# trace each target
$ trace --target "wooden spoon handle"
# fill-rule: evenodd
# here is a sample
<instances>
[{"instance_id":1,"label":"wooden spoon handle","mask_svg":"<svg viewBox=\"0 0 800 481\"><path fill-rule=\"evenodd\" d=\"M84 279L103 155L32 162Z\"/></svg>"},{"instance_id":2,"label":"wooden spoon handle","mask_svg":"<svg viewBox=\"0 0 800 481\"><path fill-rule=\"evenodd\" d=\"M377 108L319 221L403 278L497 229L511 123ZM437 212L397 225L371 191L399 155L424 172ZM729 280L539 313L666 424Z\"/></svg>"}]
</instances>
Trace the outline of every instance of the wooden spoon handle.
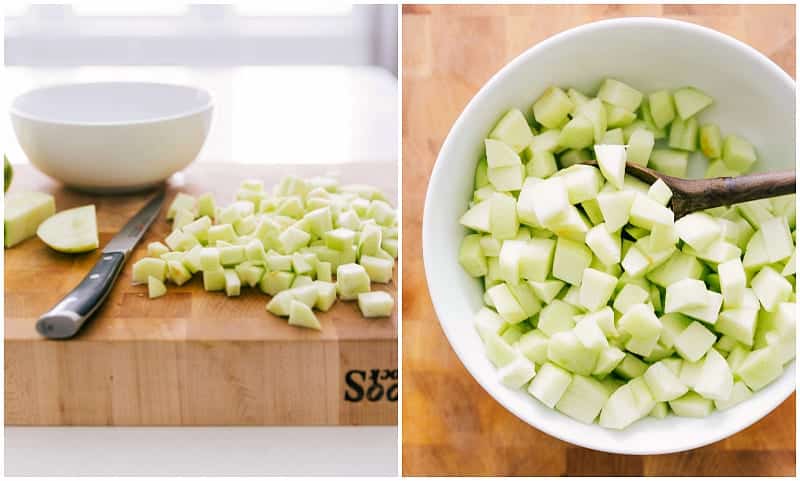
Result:
<instances>
[{"instance_id":1,"label":"wooden spoon handle","mask_svg":"<svg viewBox=\"0 0 800 481\"><path fill-rule=\"evenodd\" d=\"M684 213L689 213L720 206L725 206L743 202L796 193L796 174L794 170L752 174L738 177L723 177L685 183L687 188L683 194L677 194L673 200L673 208Z\"/></svg>"}]
</instances>

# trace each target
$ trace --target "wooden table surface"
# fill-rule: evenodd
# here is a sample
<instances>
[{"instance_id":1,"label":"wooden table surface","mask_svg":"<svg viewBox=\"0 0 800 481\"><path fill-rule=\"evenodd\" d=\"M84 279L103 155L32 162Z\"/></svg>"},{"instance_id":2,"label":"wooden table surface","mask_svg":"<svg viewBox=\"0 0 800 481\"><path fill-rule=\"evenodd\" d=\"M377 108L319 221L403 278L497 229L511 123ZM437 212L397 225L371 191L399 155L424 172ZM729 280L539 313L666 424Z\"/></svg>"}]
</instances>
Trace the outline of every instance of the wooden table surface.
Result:
<instances>
[{"instance_id":1,"label":"wooden table surface","mask_svg":"<svg viewBox=\"0 0 800 481\"><path fill-rule=\"evenodd\" d=\"M441 144L459 113L483 84L506 63L532 45L560 31L598 19L627 16L662 16L698 23L732 35L764 53L794 77L795 67L795 6L721 6L649 5L535 6L407 6L403 7L403 382L403 473L407 475L597 475L728 476L759 475L786 476L795 474L795 394L764 419L739 434L706 447L687 452L656 456L611 455L574 446L535 430L505 410L474 381L452 351L436 319L426 285L421 254L421 229L425 188Z\"/></svg>"},{"instance_id":2,"label":"wooden table surface","mask_svg":"<svg viewBox=\"0 0 800 481\"><path fill-rule=\"evenodd\" d=\"M169 283L166 296L148 300L146 285L132 285L132 265L146 255L148 242L162 241L171 231L164 214L178 190L195 195L213 191L218 204L228 204L243 178L262 178L269 189L288 173L307 178L316 175L336 175L342 183L369 183L382 189L389 199L396 199L396 173L382 164L264 166L199 163L170 178L164 208L130 256L107 300L73 340L61 341L44 340L34 329L36 319L76 286L101 256L101 249L77 255L55 253L34 237L5 251L5 308L6 424L77 425L388 424L396 423L396 403L383 396L373 402L346 402L348 371L377 369L397 372L397 308L389 318L363 319L354 302L338 302L327 312L316 313L323 328L319 331L295 327L264 310L269 297L254 288L242 287L242 296L229 298L222 292L204 292L200 274L179 288ZM66 189L28 165L17 165L11 191L33 190L53 193L58 210L91 203L96 205L101 248L149 199L150 193L115 196L97 196ZM373 290L386 290L396 297L397 283L373 284Z\"/></svg>"}]
</instances>

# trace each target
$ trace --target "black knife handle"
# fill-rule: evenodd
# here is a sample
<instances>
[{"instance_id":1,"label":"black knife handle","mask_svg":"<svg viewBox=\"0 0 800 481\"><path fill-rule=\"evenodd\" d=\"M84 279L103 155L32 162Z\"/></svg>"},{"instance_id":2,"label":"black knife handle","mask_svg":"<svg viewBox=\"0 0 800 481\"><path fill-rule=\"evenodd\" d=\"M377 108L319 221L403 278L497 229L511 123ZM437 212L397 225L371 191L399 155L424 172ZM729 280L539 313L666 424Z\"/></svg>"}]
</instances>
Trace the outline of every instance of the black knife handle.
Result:
<instances>
[{"instance_id":1,"label":"black knife handle","mask_svg":"<svg viewBox=\"0 0 800 481\"><path fill-rule=\"evenodd\" d=\"M125 254L118 252L102 253L102 256L85 278L51 310L39 318L36 325L36 330L43 336L54 339L65 339L74 336L79 330L88 317L102 304L110 292L125 262Z\"/></svg>"}]
</instances>

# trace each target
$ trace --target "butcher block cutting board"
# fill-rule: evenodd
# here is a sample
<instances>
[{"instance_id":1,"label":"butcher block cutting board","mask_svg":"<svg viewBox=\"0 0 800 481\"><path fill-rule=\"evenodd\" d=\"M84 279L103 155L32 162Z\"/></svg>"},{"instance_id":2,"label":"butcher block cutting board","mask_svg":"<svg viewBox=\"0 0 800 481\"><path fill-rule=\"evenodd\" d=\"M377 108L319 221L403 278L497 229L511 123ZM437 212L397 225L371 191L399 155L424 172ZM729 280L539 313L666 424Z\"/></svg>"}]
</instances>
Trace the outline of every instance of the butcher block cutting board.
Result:
<instances>
[{"instance_id":1,"label":"butcher block cutting board","mask_svg":"<svg viewBox=\"0 0 800 481\"><path fill-rule=\"evenodd\" d=\"M397 198L394 168L381 164L267 166L224 164L198 164L170 178L165 206L131 256L107 300L76 337L66 341L43 340L34 329L36 318L55 304L81 280L98 259L101 249L147 201L153 193L119 196L97 196L69 190L29 166L17 166L10 192L29 189L53 193L58 210L91 203L96 205L101 248L88 254L70 255L53 252L35 237L5 251L5 424L11 425L394 425L397 420L397 312L384 319L363 319L355 303L338 301L329 312L317 314L323 330L317 331L295 327L264 310L269 297L255 289L243 288L241 297L227 297L221 292L204 292L200 275L181 287L170 285L165 297L148 300L146 286L131 284L132 264L146 255L146 244L168 236L171 227L165 218L166 208L178 190L196 195L213 191L218 202L229 203L243 178L260 178L270 188L288 173L303 177L334 175L343 183L368 183L382 189L391 200ZM396 280L386 285L373 284L373 289L387 290L396 298Z\"/></svg>"},{"instance_id":2,"label":"butcher block cutting board","mask_svg":"<svg viewBox=\"0 0 800 481\"><path fill-rule=\"evenodd\" d=\"M733 436L703 448L668 455L636 456L603 453L568 444L529 426L497 403L466 371L449 344L437 320L428 292L421 254L421 227L426 186L443 140L465 106L492 75L526 49L559 32L592 21L615 17L638 16L668 17L700 24L733 36L762 51L793 77L795 70L795 5L590 5L404 5L403 10L403 206L403 428L402 471L404 475L445 476L449 475L562 476L790 476L795 474L796 402L794 394L760 422Z\"/></svg>"}]
</instances>

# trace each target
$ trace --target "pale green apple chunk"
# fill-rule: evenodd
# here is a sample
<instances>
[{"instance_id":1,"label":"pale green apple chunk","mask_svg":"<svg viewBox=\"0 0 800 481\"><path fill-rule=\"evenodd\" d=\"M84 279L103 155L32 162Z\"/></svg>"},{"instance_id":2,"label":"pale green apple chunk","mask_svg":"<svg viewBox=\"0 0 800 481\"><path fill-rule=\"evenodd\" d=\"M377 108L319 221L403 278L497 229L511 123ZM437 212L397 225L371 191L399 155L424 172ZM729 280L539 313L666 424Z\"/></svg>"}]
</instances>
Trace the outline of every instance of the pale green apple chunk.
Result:
<instances>
[{"instance_id":1,"label":"pale green apple chunk","mask_svg":"<svg viewBox=\"0 0 800 481\"><path fill-rule=\"evenodd\" d=\"M33 236L37 231L40 224L55 213L55 205L54 198L50 195L38 192L20 192L6 195L4 205L4 225L5 247L11 247Z\"/></svg>"},{"instance_id":2,"label":"pale green apple chunk","mask_svg":"<svg viewBox=\"0 0 800 481\"><path fill-rule=\"evenodd\" d=\"M67 253L78 253L87 252L98 248L99 242L95 208L93 204L59 212L42 223L37 230L37 236L47 245L57 251Z\"/></svg>"}]
</instances>

